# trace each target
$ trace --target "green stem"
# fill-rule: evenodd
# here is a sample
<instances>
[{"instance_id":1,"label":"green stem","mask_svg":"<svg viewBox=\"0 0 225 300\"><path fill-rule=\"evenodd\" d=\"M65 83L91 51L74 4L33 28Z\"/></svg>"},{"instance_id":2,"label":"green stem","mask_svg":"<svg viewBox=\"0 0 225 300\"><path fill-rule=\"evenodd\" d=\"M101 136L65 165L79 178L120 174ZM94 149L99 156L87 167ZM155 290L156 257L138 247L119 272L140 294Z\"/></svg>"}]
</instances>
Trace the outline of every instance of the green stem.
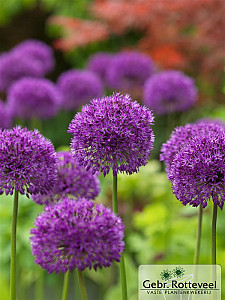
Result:
<instances>
[{"instance_id":1,"label":"green stem","mask_svg":"<svg viewBox=\"0 0 225 300\"><path fill-rule=\"evenodd\" d=\"M82 300L86 300L88 299L87 296L86 288L84 283L82 271L77 270L79 283L80 285L81 292L82 296Z\"/></svg>"},{"instance_id":2,"label":"green stem","mask_svg":"<svg viewBox=\"0 0 225 300\"><path fill-rule=\"evenodd\" d=\"M127 289L126 274L125 267L124 256L122 255L120 263L120 267L121 283L122 300L127 300ZM113 210L115 214L118 214L118 208L117 191L117 175L113 176Z\"/></svg>"},{"instance_id":3,"label":"green stem","mask_svg":"<svg viewBox=\"0 0 225 300\"><path fill-rule=\"evenodd\" d=\"M69 270L65 273L64 278L64 282L63 287L62 298L60 299L65 300L66 300L68 295L69 280L69 276L70 272Z\"/></svg>"},{"instance_id":4,"label":"green stem","mask_svg":"<svg viewBox=\"0 0 225 300\"><path fill-rule=\"evenodd\" d=\"M14 197L13 215L12 222L11 242L11 258L10 277L10 300L15 300L16 298L16 234L17 224L18 204L18 198L19 192L15 190Z\"/></svg>"},{"instance_id":5,"label":"green stem","mask_svg":"<svg viewBox=\"0 0 225 300\"><path fill-rule=\"evenodd\" d=\"M198 220L198 227L197 234L196 245L194 259L194 265L199 264L199 260L200 248L201 240L202 226L202 222L203 208L201 203L199 207Z\"/></svg>"},{"instance_id":6,"label":"green stem","mask_svg":"<svg viewBox=\"0 0 225 300\"><path fill-rule=\"evenodd\" d=\"M212 264L216 265L216 231L217 215L217 206L215 203L213 209L212 227Z\"/></svg>"},{"instance_id":7,"label":"green stem","mask_svg":"<svg viewBox=\"0 0 225 300\"><path fill-rule=\"evenodd\" d=\"M116 214L118 214L118 207L117 192L117 175L113 176L113 212Z\"/></svg>"}]
</instances>

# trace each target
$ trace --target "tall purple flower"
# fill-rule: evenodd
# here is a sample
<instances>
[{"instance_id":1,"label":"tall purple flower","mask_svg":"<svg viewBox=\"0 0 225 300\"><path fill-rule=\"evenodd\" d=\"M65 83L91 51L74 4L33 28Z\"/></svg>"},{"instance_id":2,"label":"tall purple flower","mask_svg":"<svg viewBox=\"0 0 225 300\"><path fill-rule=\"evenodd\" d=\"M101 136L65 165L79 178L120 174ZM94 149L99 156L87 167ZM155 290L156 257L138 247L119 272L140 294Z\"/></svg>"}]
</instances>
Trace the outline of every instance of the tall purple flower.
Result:
<instances>
[{"instance_id":1,"label":"tall purple flower","mask_svg":"<svg viewBox=\"0 0 225 300\"><path fill-rule=\"evenodd\" d=\"M168 114L177 111L184 111L190 108L196 103L197 99L197 91L193 80L189 77L178 71L163 71L153 76L145 83L144 92L144 103L152 109L158 114Z\"/></svg>"},{"instance_id":2,"label":"tall purple flower","mask_svg":"<svg viewBox=\"0 0 225 300\"><path fill-rule=\"evenodd\" d=\"M172 133L170 138L167 142L163 144L161 149L160 160L165 162L167 175L168 174L169 176L170 171L170 167L176 154L189 142L189 140L196 136L203 134L207 134L207 132L215 132L215 133L224 131L224 124L221 122L216 121L212 120L200 120L195 124L187 124L184 126L177 127Z\"/></svg>"},{"instance_id":3,"label":"tall purple flower","mask_svg":"<svg viewBox=\"0 0 225 300\"><path fill-rule=\"evenodd\" d=\"M55 61L54 56L53 49L43 42L38 40L34 40L30 39L32 40L26 40L20 43L20 44L13 48L12 52L16 53L17 55L24 56L28 59L32 61L36 61L39 66L41 71L43 77L44 76L49 72L53 70L55 66Z\"/></svg>"},{"instance_id":4,"label":"tall purple flower","mask_svg":"<svg viewBox=\"0 0 225 300\"><path fill-rule=\"evenodd\" d=\"M71 196L76 199L77 198L83 197L89 200L95 198L99 194L100 190L100 185L97 176L92 174L90 170L86 171L83 167L79 166L70 152L60 152L56 154L58 159L57 170L57 180L53 188L53 190L46 195L35 195L32 197L35 202L39 204L45 204L52 203L60 201L63 197L67 196Z\"/></svg>"},{"instance_id":5,"label":"tall purple flower","mask_svg":"<svg viewBox=\"0 0 225 300\"><path fill-rule=\"evenodd\" d=\"M35 257L35 262L50 273L55 272L62 272L66 274L67 270L73 271L75 267L81 271L87 268L91 269L92 267L96 270L97 268L108 267L115 261L120 261L121 254L124 250L124 244L123 240L124 234L124 227L120 218L115 215L110 209L98 204L94 205L94 203L83 198L78 201L74 201L65 197L62 202L58 203L53 206L46 206L44 212L38 216L35 222L35 228L31 229L31 234L32 252Z\"/></svg>"},{"instance_id":6,"label":"tall purple flower","mask_svg":"<svg viewBox=\"0 0 225 300\"><path fill-rule=\"evenodd\" d=\"M0 128L9 128L12 122L12 119L11 114L7 105L0 99Z\"/></svg>"},{"instance_id":7,"label":"tall purple flower","mask_svg":"<svg viewBox=\"0 0 225 300\"><path fill-rule=\"evenodd\" d=\"M11 129L0 130L0 193L11 194L16 190L23 194L27 195L40 193L45 194L51 190L56 180L56 157L53 145L36 130L34 131L30 131L25 128L16 127Z\"/></svg>"},{"instance_id":8,"label":"tall purple flower","mask_svg":"<svg viewBox=\"0 0 225 300\"><path fill-rule=\"evenodd\" d=\"M139 167L147 164L147 160L153 147L154 135L151 126L154 120L152 111L132 101L129 95L124 95L116 93L110 96L92 100L90 105L84 106L81 112L76 114L69 127L69 131L73 136L71 145L72 153L76 158L79 164L83 166L87 169L91 168L93 173L100 171L104 173L104 176L109 173L111 167L115 176L119 172L124 172L131 174L138 171Z\"/></svg>"},{"instance_id":9,"label":"tall purple flower","mask_svg":"<svg viewBox=\"0 0 225 300\"><path fill-rule=\"evenodd\" d=\"M154 73L154 65L150 57L138 52L121 52L114 56L110 63L106 74L106 78L107 86L110 88L118 91L129 92L133 91L135 89L142 89L144 84L149 77Z\"/></svg>"},{"instance_id":10,"label":"tall purple flower","mask_svg":"<svg viewBox=\"0 0 225 300\"><path fill-rule=\"evenodd\" d=\"M105 82L106 78L106 73L109 66L113 58L114 57L112 53L106 52L97 52L96 54L92 55L89 59L87 63L87 69L95 73Z\"/></svg>"},{"instance_id":11,"label":"tall purple flower","mask_svg":"<svg viewBox=\"0 0 225 300\"><path fill-rule=\"evenodd\" d=\"M40 64L36 61L23 55L9 52L10 53L4 53L0 58L0 91L7 91L10 86L16 81L24 77L42 77L42 72L40 66Z\"/></svg>"},{"instance_id":12,"label":"tall purple flower","mask_svg":"<svg viewBox=\"0 0 225 300\"><path fill-rule=\"evenodd\" d=\"M58 113L62 100L62 96L59 90L53 83L46 79L30 78L23 78L14 83L9 90L8 97L8 104L12 112L13 116L26 119L31 119L36 118L45 119L50 118L54 116Z\"/></svg>"},{"instance_id":13,"label":"tall purple flower","mask_svg":"<svg viewBox=\"0 0 225 300\"><path fill-rule=\"evenodd\" d=\"M210 199L222 209L224 204L225 194L225 130L218 132L209 131L206 133L199 134L192 138L175 156L171 165L170 174L169 176L172 183L173 192L180 201L185 205L189 204L195 207L202 204L203 208L207 206L207 203Z\"/></svg>"},{"instance_id":14,"label":"tall purple flower","mask_svg":"<svg viewBox=\"0 0 225 300\"><path fill-rule=\"evenodd\" d=\"M84 104L88 103L92 98L96 98L102 96L103 92L103 88L102 83L99 77L95 74L93 72L81 70L70 70L62 73L58 80L57 84L64 97L62 107L66 110L74 110L80 108Z\"/></svg>"}]
</instances>

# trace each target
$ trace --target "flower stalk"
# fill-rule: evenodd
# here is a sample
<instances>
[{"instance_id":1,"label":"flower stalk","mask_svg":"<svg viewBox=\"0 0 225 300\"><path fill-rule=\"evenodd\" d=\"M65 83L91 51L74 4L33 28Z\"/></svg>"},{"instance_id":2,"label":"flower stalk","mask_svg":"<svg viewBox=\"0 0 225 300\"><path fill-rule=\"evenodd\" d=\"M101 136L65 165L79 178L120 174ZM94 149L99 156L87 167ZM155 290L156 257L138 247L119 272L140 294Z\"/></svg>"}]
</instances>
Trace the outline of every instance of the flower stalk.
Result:
<instances>
[{"instance_id":1,"label":"flower stalk","mask_svg":"<svg viewBox=\"0 0 225 300\"><path fill-rule=\"evenodd\" d=\"M202 204L199 205L198 220L198 227L197 234L196 245L194 259L194 265L199 264L199 259L200 249L201 239L202 227L202 223L203 209Z\"/></svg>"},{"instance_id":2,"label":"flower stalk","mask_svg":"<svg viewBox=\"0 0 225 300\"><path fill-rule=\"evenodd\" d=\"M70 272L69 270L65 273L64 277L64 281L62 295L62 300L67 300L68 293L69 281L69 276Z\"/></svg>"},{"instance_id":3,"label":"flower stalk","mask_svg":"<svg viewBox=\"0 0 225 300\"><path fill-rule=\"evenodd\" d=\"M217 204L214 204L213 209L212 227L212 264L215 265L216 265L216 232L217 216L217 208L218 210Z\"/></svg>"},{"instance_id":4,"label":"flower stalk","mask_svg":"<svg viewBox=\"0 0 225 300\"><path fill-rule=\"evenodd\" d=\"M125 266L124 257L122 254L120 262L120 268L121 286L122 300L127 300L127 286L126 275ZM115 214L118 214L118 208L117 191L117 175L113 176L113 210Z\"/></svg>"},{"instance_id":5,"label":"flower stalk","mask_svg":"<svg viewBox=\"0 0 225 300\"><path fill-rule=\"evenodd\" d=\"M14 196L13 213L12 222L11 241L11 258L10 277L10 300L15 300L16 298L16 237L17 225L18 205L18 198L19 192L16 190L15 189Z\"/></svg>"},{"instance_id":6,"label":"flower stalk","mask_svg":"<svg viewBox=\"0 0 225 300\"><path fill-rule=\"evenodd\" d=\"M87 299L87 294L85 285L83 277L83 275L82 271L81 271L77 269L79 283L82 296L82 300L87 300L88 298Z\"/></svg>"}]
</instances>

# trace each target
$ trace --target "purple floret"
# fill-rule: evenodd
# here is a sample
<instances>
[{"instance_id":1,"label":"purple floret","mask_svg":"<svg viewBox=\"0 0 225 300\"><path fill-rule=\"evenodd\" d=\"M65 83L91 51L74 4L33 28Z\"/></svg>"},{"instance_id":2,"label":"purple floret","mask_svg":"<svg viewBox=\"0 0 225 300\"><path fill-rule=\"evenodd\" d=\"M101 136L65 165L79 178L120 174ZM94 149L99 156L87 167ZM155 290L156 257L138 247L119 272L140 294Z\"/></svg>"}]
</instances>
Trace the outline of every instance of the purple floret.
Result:
<instances>
[{"instance_id":1,"label":"purple floret","mask_svg":"<svg viewBox=\"0 0 225 300\"><path fill-rule=\"evenodd\" d=\"M44 76L49 72L53 70L55 66L55 61L54 56L53 49L43 42L38 40L34 40L30 39L32 40L26 40L20 43L20 44L13 48L12 52L18 54L16 55L24 56L29 60L37 62L39 65L41 70L42 76Z\"/></svg>"},{"instance_id":2,"label":"purple floret","mask_svg":"<svg viewBox=\"0 0 225 300\"><path fill-rule=\"evenodd\" d=\"M192 107L196 103L197 99L197 90L194 83L192 79L181 72L177 71L165 71L154 75L145 83L144 90L144 103L152 109L158 114L168 114L177 111L185 111Z\"/></svg>"},{"instance_id":3,"label":"purple floret","mask_svg":"<svg viewBox=\"0 0 225 300\"><path fill-rule=\"evenodd\" d=\"M208 202L211 198L214 203L222 209L224 204L225 194L225 131L216 132L210 131L209 132L200 134L189 141L175 156L172 163L169 177L172 182L173 191L177 199L181 201L183 205L189 204L195 207L202 204L203 208L207 206Z\"/></svg>"},{"instance_id":4,"label":"purple floret","mask_svg":"<svg viewBox=\"0 0 225 300\"><path fill-rule=\"evenodd\" d=\"M9 90L8 97L8 104L11 111L14 117L26 119L35 119L33 118L47 119L55 116L58 112L62 102L62 96L58 88L50 81L46 79L34 78L23 78L14 83Z\"/></svg>"},{"instance_id":5,"label":"purple floret","mask_svg":"<svg viewBox=\"0 0 225 300\"><path fill-rule=\"evenodd\" d=\"M31 235L32 252L35 257L35 262L49 273L56 272L66 273L68 270L72 271L76 268L81 271L87 268L94 269L111 266L113 261L120 261L121 254L124 250L124 244L123 240L124 234L124 226L120 218L113 213L110 209L82 198L77 201L68 198L64 198L62 202L58 203L53 206L46 206L45 211L38 216L35 222L35 228L31 229Z\"/></svg>"},{"instance_id":6,"label":"purple floret","mask_svg":"<svg viewBox=\"0 0 225 300\"><path fill-rule=\"evenodd\" d=\"M62 94L64 99L62 104L62 108L66 110L77 110L83 105L87 103L94 98L101 97L103 93L103 87L102 83L100 79L97 75L90 71L78 70L72 70L62 73L58 80L57 84Z\"/></svg>"},{"instance_id":7,"label":"purple floret","mask_svg":"<svg viewBox=\"0 0 225 300\"><path fill-rule=\"evenodd\" d=\"M12 117L9 109L7 105L0 99L0 128L9 128L11 126L12 122Z\"/></svg>"},{"instance_id":8,"label":"purple floret","mask_svg":"<svg viewBox=\"0 0 225 300\"><path fill-rule=\"evenodd\" d=\"M53 190L46 195L35 195L31 198L37 203L42 204L54 203L60 201L63 197L67 196L71 196L75 199L83 197L89 200L93 199L99 194L100 190L100 184L97 176L93 175L91 171L87 171L82 167L78 165L73 157L70 152L60 152L56 154L58 159L57 170L57 180L53 189Z\"/></svg>"},{"instance_id":9,"label":"purple floret","mask_svg":"<svg viewBox=\"0 0 225 300\"><path fill-rule=\"evenodd\" d=\"M142 89L144 84L149 77L153 75L155 67L150 57L146 55L139 52L121 52L114 56L110 63L106 74L106 78L107 86L112 89L119 91L123 91L128 92L132 91L134 88L138 89L138 88Z\"/></svg>"},{"instance_id":10,"label":"purple floret","mask_svg":"<svg viewBox=\"0 0 225 300\"><path fill-rule=\"evenodd\" d=\"M106 73L109 66L113 58L114 57L112 53L106 52L98 52L90 57L87 63L87 69L95 73L105 82L106 78Z\"/></svg>"},{"instance_id":11,"label":"purple floret","mask_svg":"<svg viewBox=\"0 0 225 300\"><path fill-rule=\"evenodd\" d=\"M215 132L215 133L219 132L224 131L224 123L217 121L218 120L200 120L194 124L187 124L184 126L177 127L172 133L170 138L167 142L163 144L161 149L160 160L165 162L166 167L166 171L169 177L170 170L170 167L176 154L189 142L189 140L196 136L200 136L203 134L207 134L207 132Z\"/></svg>"},{"instance_id":12,"label":"purple floret","mask_svg":"<svg viewBox=\"0 0 225 300\"><path fill-rule=\"evenodd\" d=\"M27 57L16 53L12 53L11 52L1 55L0 60L0 91L7 91L10 86L16 81L24 77L42 77L42 73L41 70L40 65L38 62Z\"/></svg>"},{"instance_id":13,"label":"purple floret","mask_svg":"<svg viewBox=\"0 0 225 300\"><path fill-rule=\"evenodd\" d=\"M27 196L37 194L39 193L44 194L48 193L52 188L55 183L57 176L56 162L57 161L54 149L52 143L41 135L38 130L30 131L28 129L19 127L14 127L16 128L0 130L0 194L4 193L12 195L14 190L18 191L22 194L26 194Z\"/></svg>"},{"instance_id":14,"label":"purple floret","mask_svg":"<svg viewBox=\"0 0 225 300\"><path fill-rule=\"evenodd\" d=\"M92 100L90 105L84 106L81 112L76 114L69 126L69 131L73 136L71 145L72 153L78 162L87 169L91 168L93 173L100 171L105 175L109 173L110 168L112 168L114 177L119 172L130 174L138 171L140 166L146 165L152 149L153 148L154 136L151 126L154 121L153 113L147 108L131 100L130 96L117 93L110 96Z\"/></svg>"}]
</instances>

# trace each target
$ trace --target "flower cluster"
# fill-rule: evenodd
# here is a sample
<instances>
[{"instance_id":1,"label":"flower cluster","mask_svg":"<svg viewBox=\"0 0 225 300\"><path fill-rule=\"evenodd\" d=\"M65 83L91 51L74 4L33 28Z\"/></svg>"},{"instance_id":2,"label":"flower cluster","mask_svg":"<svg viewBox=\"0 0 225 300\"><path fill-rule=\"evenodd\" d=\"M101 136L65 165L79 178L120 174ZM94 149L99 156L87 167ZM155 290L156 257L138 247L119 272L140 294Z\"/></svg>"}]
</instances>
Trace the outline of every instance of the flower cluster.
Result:
<instances>
[{"instance_id":1,"label":"flower cluster","mask_svg":"<svg viewBox=\"0 0 225 300\"><path fill-rule=\"evenodd\" d=\"M41 77L41 73L39 65L37 61L30 60L25 57L27 56L21 56L20 54L8 52L0 56L0 90L3 91L7 91L8 89L14 82L23 77Z\"/></svg>"},{"instance_id":2,"label":"flower cluster","mask_svg":"<svg viewBox=\"0 0 225 300\"><path fill-rule=\"evenodd\" d=\"M56 180L56 158L54 148L50 141L46 140L37 130L33 131L30 131L25 128L17 127L16 128L1 130L0 133L0 195L5 191L5 194L13 194L14 189L18 191L22 194L30 195L39 193L44 194L50 191Z\"/></svg>"},{"instance_id":3,"label":"flower cluster","mask_svg":"<svg viewBox=\"0 0 225 300\"><path fill-rule=\"evenodd\" d=\"M147 160L153 147L154 135L151 126L154 120L153 113L148 109L131 100L130 96L117 93L110 96L92 100L91 104L84 106L81 112L76 114L69 127L69 131L73 136L71 145L72 153L76 158L79 164L84 166L87 169L91 168L94 173L98 171L103 172L104 176L109 173L110 168L112 168L114 176L119 172L124 172L131 174L138 171L139 167L147 164Z\"/></svg>"},{"instance_id":4,"label":"flower cluster","mask_svg":"<svg viewBox=\"0 0 225 300\"><path fill-rule=\"evenodd\" d=\"M1 115L0 122L0 128L6 128L10 127L12 120L11 114L9 110L8 106L6 106L6 105L0 98L0 117Z\"/></svg>"},{"instance_id":5,"label":"flower cluster","mask_svg":"<svg viewBox=\"0 0 225 300\"><path fill-rule=\"evenodd\" d=\"M58 160L57 167L57 180L51 192L46 195L34 195L32 198L36 203L41 204L45 204L52 203L60 201L63 197L71 195L74 199L81 197L88 199L93 199L99 194L100 190L100 185L97 176L93 175L90 170L88 172L82 167L77 164L75 160L72 156L70 152L58 152L57 155Z\"/></svg>"},{"instance_id":6,"label":"flower cluster","mask_svg":"<svg viewBox=\"0 0 225 300\"><path fill-rule=\"evenodd\" d=\"M72 199L64 198L63 201L52 206L46 206L44 212L38 216L35 222L35 228L31 229L31 235L32 251L35 258L35 262L50 273L55 272L62 272L66 274L67 270L73 271L75 267L82 271L86 268L95 268L109 267L113 261L120 261L121 254L124 249L124 244L123 240L124 234L124 227L120 218L115 215L110 209L82 198L77 201L73 201Z\"/></svg>"},{"instance_id":7,"label":"flower cluster","mask_svg":"<svg viewBox=\"0 0 225 300\"><path fill-rule=\"evenodd\" d=\"M53 83L46 79L38 78L33 78L24 78L17 81L10 87L8 95L8 104L12 113L14 117L29 119L37 118L44 119L50 118L56 115L60 107L62 101L62 97L60 92L56 86Z\"/></svg>"},{"instance_id":8,"label":"flower cluster","mask_svg":"<svg viewBox=\"0 0 225 300\"><path fill-rule=\"evenodd\" d=\"M152 109L158 114L168 114L177 111L184 111L190 108L196 103L197 99L197 91L193 81L191 78L178 71L165 71L154 75L145 83L144 92L144 103Z\"/></svg>"},{"instance_id":9,"label":"flower cluster","mask_svg":"<svg viewBox=\"0 0 225 300\"><path fill-rule=\"evenodd\" d=\"M139 52L121 52L114 56L110 63L106 74L106 78L107 86L112 89L116 89L118 91L122 91L127 92L134 89L134 87L142 89L145 82L154 72L154 66L151 58Z\"/></svg>"},{"instance_id":10,"label":"flower cluster","mask_svg":"<svg viewBox=\"0 0 225 300\"><path fill-rule=\"evenodd\" d=\"M94 73L89 71L77 70L71 70L65 72L61 74L58 80L57 84L63 96L63 100L62 107L66 110L72 110L80 108L84 104L88 103L91 99L102 96L103 90L102 82L98 76Z\"/></svg>"},{"instance_id":11,"label":"flower cluster","mask_svg":"<svg viewBox=\"0 0 225 300\"><path fill-rule=\"evenodd\" d=\"M38 63L42 76L46 75L46 74L54 69L55 65L54 54L52 48L50 47L46 44L38 40L25 40L14 48L13 52L22 57L26 57L29 61L34 61Z\"/></svg>"},{"instance_id":12,"label":"flower cluster","mask_svg":"<svg viewBox=\"0 0 225 300\"><path fill-rule=\"evenodd\" d=\"M97 52L97 53L91 56L88 61L87 65L87 69L95 73L105 82L106 78L106 73L110 63L113 58L113 54L112 53L104 52Z\"/></svg>"},{"instance_id":13,"label":"flower cluster","mask_svg":"<svg viewBox=\"0 0 225 300\"><path fill-rule=\"evenodd\" d=\"M202 134L207 134L207 132L223 132L224 130L224 125L222 122L211 120L200 120L194 124L187 124L184 126L177 127L172 133L170 138L167 142L163 144L161 149L160 160L165 162L167 175L168 174L169 176L170 171L170 167L176 154L188 143L190 139L196 136L198 136Z\"/></svg>"},{"instance_id":14,"label":"flower cluster","mask_svg":"<svg viewBox=\"0 0 225 300\"><path fill-rule=\"evenodd\" d=\"M224 204L225 194L225 131L217 131L219 132L209 131L198 135L189 140L189 141L175 156L171 165L169 178L172 182L173 191L177 198L185 205L189 204L195 207L202 204L203 208L207 206L207 203L210 199L222 209Z\"/></svg>"},{"instance_id":15,"label":"flower cluster","mask_svg":"<svg viewBox=\"0 0 225 300\"><path fill-rule=\"evenodd\" d=\"M7 91L8 89L15 81L24 77L42 77L54 68L54 58L52 49L49 46L42 42L37 40L26 40L15 47L10 51L2 54L0 58L0 91Z\"/></svg>"}]
</instances>

